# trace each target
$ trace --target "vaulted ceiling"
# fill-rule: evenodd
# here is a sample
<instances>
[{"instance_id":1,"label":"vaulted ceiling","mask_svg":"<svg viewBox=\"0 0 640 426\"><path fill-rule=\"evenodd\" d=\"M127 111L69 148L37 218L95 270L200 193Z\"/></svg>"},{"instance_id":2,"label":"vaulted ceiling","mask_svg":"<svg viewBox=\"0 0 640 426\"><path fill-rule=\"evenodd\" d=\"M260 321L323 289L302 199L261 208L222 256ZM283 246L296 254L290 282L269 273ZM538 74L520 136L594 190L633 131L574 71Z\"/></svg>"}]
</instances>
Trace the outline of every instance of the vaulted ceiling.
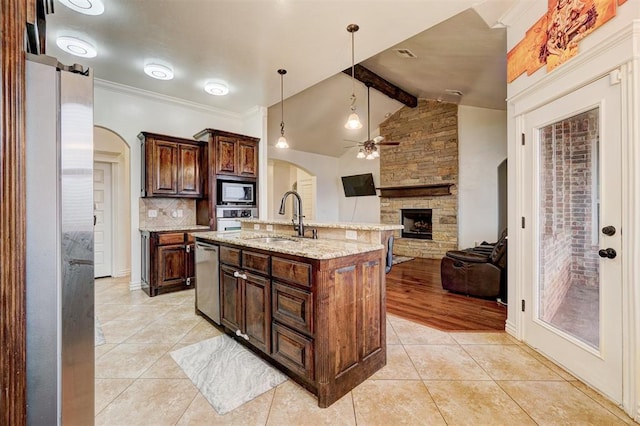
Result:
<instances>
[{"instance_id":1,"label":"vaulted ceiling","mask_svg":"<svg viewBox=\"0 0 640 426\"><path fill-rule=\"evenodd\" d=\"M286 133L292 149L336 156L344 153L345 139L360 141L366 139L366 128L353 132L342 128L350 105L351 79L341 71L351 66L351 36L346 30L347 24L356 23L361 27L355 35L355 61L417 97L440 99L465 105L499 109L505 109L506 83L506 35L498 20L514 0L369 0L105 0L105 13L98 16L81 15L56 2L55 14L47 16L47 53L66 63L78 62L93 68L96 78L157 93L240 114L259 106L269 106L268 144L273 145L279 134L280 112L280 78L276 69L287 68L284 84ZM82 36L98 48L98 57L88 59L75 57L60 50L54 42L58 35ZM396 111L402 105L372 89L371 94L371 121L374 128L389 113ZM150 78L143 71L144 62L151 60L172 64L175 74L174 80L163 81ZM204 82L214 79L223 80L229 84L230 94L221 97L211 96L203 91ZM366 87L357 83L358 109L366 124ZM418 58L405 59L397 55L396 48L411 50ZM453 95L445 89L461 91L463 96Z\"/></svg>"}]
</instances>

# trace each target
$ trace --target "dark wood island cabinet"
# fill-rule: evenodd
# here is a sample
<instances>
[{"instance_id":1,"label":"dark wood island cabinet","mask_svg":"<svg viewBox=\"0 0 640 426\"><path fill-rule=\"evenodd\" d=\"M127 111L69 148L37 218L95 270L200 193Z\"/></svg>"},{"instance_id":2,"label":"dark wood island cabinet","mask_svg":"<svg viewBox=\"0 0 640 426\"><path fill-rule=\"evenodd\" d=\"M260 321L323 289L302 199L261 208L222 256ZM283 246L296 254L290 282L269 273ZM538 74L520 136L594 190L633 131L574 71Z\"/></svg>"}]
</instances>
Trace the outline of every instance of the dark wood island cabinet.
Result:
<instances>
[{"instance_id":1,"label":"dark wood island cabinet","mask_svg":"<svg viewBox=\"0 0 640 426\"><path fill-rule=\"evenodd\" d=\"M209 239L204 233L195 237L220 246L220 301L222 325L228 333L285 372L294 380L318 396L319 407L329 406L386 364L386 314L383 249L328 259L317 259L265 249L236 245Z\"/></svg>"}]
</instances>

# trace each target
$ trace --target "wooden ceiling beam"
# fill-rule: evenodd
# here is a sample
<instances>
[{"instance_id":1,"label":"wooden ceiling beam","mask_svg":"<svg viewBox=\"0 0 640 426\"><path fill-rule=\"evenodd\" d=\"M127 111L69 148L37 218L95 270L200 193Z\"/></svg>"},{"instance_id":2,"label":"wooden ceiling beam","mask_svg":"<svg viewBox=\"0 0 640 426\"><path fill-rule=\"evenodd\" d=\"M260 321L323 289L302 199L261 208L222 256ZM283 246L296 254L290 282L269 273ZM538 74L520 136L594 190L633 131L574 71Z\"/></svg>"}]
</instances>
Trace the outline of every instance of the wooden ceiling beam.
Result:
<instances>
[{"instance_id":1,"label":"wooden ceiling beam","mask_svg":"<svg viewBox=\"0 0 640 426\"><path fill-rule=\"evenodd\" d=\"M354 78L366 85L375 89L392 99L396 100L412 108L417 106L418 102L416 97L393 84L361 65L357 63L354 68ZM352 72L351 67L342 71L345 73L351 76Z\"/></svg>"}]
</instances>

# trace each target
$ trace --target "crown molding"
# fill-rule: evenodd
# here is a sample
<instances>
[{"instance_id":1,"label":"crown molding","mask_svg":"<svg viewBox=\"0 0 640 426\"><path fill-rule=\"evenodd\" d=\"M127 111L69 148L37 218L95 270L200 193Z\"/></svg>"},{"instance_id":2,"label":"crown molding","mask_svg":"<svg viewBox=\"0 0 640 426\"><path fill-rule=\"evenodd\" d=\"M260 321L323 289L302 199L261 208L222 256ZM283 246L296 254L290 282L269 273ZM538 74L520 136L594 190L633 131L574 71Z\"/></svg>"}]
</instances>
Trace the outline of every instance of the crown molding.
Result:
<instances>
[{"instance_id":1,"label":"crown molding","mask_svg":"<svg viewBox=\"0 0 640 426\"><path fill-rule=\"evenodd\" d=\"M224 116L232 119L241 120L244 114L236 113L206 105L150 91L105 80L94 78L94 86L114 92L137 96L148 99L162 102L214 114Z\"/></svg>"}]
</instances>

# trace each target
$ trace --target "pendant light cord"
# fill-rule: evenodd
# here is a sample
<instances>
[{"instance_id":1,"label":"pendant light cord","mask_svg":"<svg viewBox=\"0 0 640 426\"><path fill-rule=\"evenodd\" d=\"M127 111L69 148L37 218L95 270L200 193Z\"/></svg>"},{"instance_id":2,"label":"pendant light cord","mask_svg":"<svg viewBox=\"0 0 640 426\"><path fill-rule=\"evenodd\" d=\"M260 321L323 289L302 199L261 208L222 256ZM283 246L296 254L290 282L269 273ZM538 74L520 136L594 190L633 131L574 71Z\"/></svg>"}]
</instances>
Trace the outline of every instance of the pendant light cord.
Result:
<instances>
[{"instance_id":1,"label":"pendant light cord","mask_svg":"<svg viewBox=\"0 0 640 426\"><path fill-rule=\"evenodd\" d=\"M347 27L347 31L351 33L351 39L352 53L351 57L352 61L352 68L351 72L352 82L351 108L351 110L355 112L355 104L356 100L355 89L355 46L354 48L355 43L354 39L355 39L354 33L359 30L359 26L355 24L351 24Z\"/></svg>"},{"instance_id":2,"label":"pendant light cord","mask_svg":"<svg viewBox=\"0 0 640 426\"><path fill-rule=\"evenodd\" d=\"M281 78L281 125L280 123L281 131L281 136L284 136L284 116L283 97L283 75L282 73L280 74Z\"/></svg>"},{"instance_id":3,"label":"pendant light cord","mask_svg":"<svg viewBox=\"0 0 640 426\"><path fill-rule=\"evenodd\" d=\"M370 132L370 85L368 84L366 85L367 89L367 118L368 122L367 123L367 141L371 141Z\"/></svg>"},{"instance_id":4,"label":"pendant light cord","mask_svg":"<svg viewBox=\"0 0 640 426\"><path fill-rule=\"evenodd\" d=\"M352 97L355 103L355 64L354 43L354 33L352 30L351 34L352 40L352 90Z\"/></svg>"},{"instance_id":5,"label":"pendant light cord","mask_svg":"<svg viewBox=\"0 0 640 426\"><path fill-rule=\"evenodd\" d=\"M278 69L278 73L280 74L281 80L281 121L280 125L281 129L281 136L284 137L284 119L283 90L283 79L284 73L285 75L287 71L284 69Z\"/></svg>"}]
</instances>

